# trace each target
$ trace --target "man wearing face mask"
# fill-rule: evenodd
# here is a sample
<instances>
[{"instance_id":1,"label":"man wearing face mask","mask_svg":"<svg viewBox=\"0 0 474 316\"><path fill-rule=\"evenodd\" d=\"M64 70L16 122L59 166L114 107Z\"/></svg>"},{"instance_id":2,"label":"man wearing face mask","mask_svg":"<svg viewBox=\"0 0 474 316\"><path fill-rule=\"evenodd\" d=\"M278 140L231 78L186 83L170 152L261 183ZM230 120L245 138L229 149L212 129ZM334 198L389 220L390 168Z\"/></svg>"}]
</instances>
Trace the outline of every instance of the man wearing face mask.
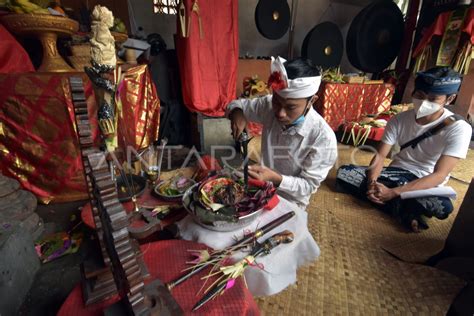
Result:
<instances>
[{"instance_id":1,"label":"man wearing face mask","mask_svg":"<svg viewBox=\"0 0 474 316\"><path fill-rule=\"evenodd\" d=\"M413 99L414 108L396 115L388 123L377 153L368 168L350 165L340 167L337 176L337 184L351 193L367 199L393 215L403 224L416 232L428 228L427 219L433 217L444 220L453 211L453 205L448 197L429 197L401 200L399 195L404 192L427 189L442 185L448 181L450 173L460 159L466 158L472 131L468 123L444 107L453 101L461 85L461 75L447 67L436 67L416 75ZM399 144L401 148L387 168L383 168L383 162L394 144Z\"/></svg>"},{"instance_id":2,"label":"man wearing face mask","mask_svg":"<svg viewBox=\"0 0 474 316\"><path fill-rule=\"evenodd\" d=\"M304 208L308 205L310 196L322 184L337 158L337 143L334 133L326 122L313 108L313 104L317 99L316 95L321 81L320 71L308 60L301 58L286 62L282 57L272 58L271 75L267 84L272 88L273 94L261 98L236 100L230 103L227 108L227 114L231 121L233 137L237 140L246 127L248 120L263 124L262 141L262 164L249 166L249 175L256 179L273 182L278 188L278 194Z\"/></svg>"}]
</instances>

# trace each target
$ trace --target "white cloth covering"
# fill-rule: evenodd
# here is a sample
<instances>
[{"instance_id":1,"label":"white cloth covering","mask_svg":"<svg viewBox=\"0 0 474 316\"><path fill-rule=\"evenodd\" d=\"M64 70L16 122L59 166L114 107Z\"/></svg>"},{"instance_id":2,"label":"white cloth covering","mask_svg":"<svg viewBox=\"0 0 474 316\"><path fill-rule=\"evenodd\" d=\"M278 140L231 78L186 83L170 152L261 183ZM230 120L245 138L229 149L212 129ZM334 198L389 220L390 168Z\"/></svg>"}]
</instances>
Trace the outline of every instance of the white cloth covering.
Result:
<instances>
[{"instance_id":1,"label":"white cloth covering","mask_svg":"<svg viewBox=\"0 0 474 316\"><path fill-rule=\"evenodd\" d=\"M256 262L263 264L264 270L254 267L248 267L245 272L248 288L254 296L266 296L275 294L283 290L290 285L296 282L296 276L297 268L303 265L311 263L319 257L321 251L307 228L307 212L285 199L280 197L280 202L272 211L266 211L253 223L239 230L228 232L217 232L209 230L200 226L189 216L177 223L181 238L205 244L214 249L222 249L231 245L238 239L242 238L246 230L253 231L288 212L295 211L296 215L285 223L258 239L259 243L277 233L288 230L294 233L295 239L291 244L282 244L277 247L268 255L257 258ZM236 260L244 257L245 253L241 252L235 255Z\"/></svg>"}]
</instances>

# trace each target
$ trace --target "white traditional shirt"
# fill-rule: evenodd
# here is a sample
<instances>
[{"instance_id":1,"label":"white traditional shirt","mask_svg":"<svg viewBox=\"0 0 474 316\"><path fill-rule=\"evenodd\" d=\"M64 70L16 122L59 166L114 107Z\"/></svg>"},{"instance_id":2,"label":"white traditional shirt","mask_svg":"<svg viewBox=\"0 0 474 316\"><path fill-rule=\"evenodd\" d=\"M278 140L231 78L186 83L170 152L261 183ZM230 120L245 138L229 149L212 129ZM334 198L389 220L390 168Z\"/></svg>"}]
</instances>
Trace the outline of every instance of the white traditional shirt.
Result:
<instances>
[{"instance_id":1,"label":"white traditional shirt","mask_svg":"<svg viewBox=\"0 0 474 316\"><path fill-rule=\"evenodd\" d=\"M337 144L335 134L322 117L311 107L302 123L287 129L276 118L272 108L272 95L255 99L241 99L231 102L227 108L227 116L235 108L241 108L245 116L249 121L263 124L262 141L262 164L280 173L282 177L277 193L287 199L294 202L304 209L308 205L311 194L315 193L325 178L337 159Z\"/></svg>"}]
</instances>

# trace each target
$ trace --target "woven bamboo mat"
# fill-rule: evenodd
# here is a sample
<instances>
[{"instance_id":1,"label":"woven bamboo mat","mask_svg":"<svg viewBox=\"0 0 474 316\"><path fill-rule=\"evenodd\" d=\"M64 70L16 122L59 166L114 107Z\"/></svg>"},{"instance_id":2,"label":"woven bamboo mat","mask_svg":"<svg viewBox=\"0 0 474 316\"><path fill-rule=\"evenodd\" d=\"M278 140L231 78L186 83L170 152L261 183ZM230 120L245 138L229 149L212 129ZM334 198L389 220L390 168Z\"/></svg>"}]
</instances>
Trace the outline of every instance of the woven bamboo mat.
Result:
<instances>
[{"instance_id":1,"label":"woven bamboo mat","mask_svg":"<svg viewBox=\"0 0 474 316\"><path fill-rule=\"evenodd\" d=\"M474 175L474 152L473 148L468 150L467 158L463 160L460 160L451 174L451 177L462 181L468 184L469 184L472 179Z\"/></svg>"},{"instance_id":2,"label":"woven bamboo mat","mask_svg":"<svg viewBox=\"0 0 474 316\"><path fill-rule=\"evenodd\" d=\"M441 250L468 186L454 180L449 183L458 193L458 198L455 203L455 213L445 221L433 220L430 224L431 228L419 234L409 232L401 227L397 222L368 203L359 200L349 195L335 192L335 178L337 167L350 163L367 166L372 157L372 153L358 150L354 151L352 147L340 146L338 162L326 181L313 197L308 208L309 218L309 228L321 249L321 257L314 263L298 270L298 283L276 296L256 299L264 315L328 315L368 314L372 315L387 314L427 314L444 315L454 298L464 285L464 281L439 270L410 262L422 262Z\"/></svg>"},{"instance_id":3,"label":"woven bamboo mat","mask_svg":"<svg viewBox=\"0 0 474 316\"><path fill-rule=\"evenodd\" d=\"M276 296L256 299L263 315L332 315L367 314L378 315L383 314L398 315L427 313L435 315L445 315L454 297L466 283L462 280L434 268L403 262L394 258L373 244L371 232L349 224L341 220L330 210L320 207L310 207L309 228L321 248L321 257L314 263L298 271L298 283Z\"/></svg>"},{"instance_id":4,"label":"woven bamboo mat","mask_svg":"<svg viewBox=\"0 0 474 316\"><path fill-rule=\"evenodd\" d=\"M458 194L458 198L454 203L454 212L445 220L432 219L429 223L430 228L418 234L412 233L400 226L396 221L367 202L361 201L347 194L335 193L335 184L336 167L330 173L325 183L311 200L314 205L331 210L341 220L360 229L365 229L371 232L374 243L402 260L410 262L423 262L438 252L441 251L467 189L468 185L452 179L448 184L453 187ZM338 164L341 165L349 163L355 159L364 165L370 161L372 154L364 151L355 151L351 148L340 146ZM387 158L386 164L390 162Z\"/></svg>"}]
</instances>

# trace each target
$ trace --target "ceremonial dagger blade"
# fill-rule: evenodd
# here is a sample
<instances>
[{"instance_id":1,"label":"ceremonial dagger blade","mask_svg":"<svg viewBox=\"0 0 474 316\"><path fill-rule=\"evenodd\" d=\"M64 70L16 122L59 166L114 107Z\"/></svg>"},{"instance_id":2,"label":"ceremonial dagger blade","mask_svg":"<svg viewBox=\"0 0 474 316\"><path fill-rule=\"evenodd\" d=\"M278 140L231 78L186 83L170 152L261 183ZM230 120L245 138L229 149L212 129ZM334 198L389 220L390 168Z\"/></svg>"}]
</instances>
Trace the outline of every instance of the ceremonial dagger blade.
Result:
<instances>
[{"instance_id":1,"label":"ceremonial dagger blade","mask_svg":"<svg viewBox=\"0 0 474 316\"><path fill-rule=\"evenodd\" d=\"M266 240L262 243L257 243L255 247L252 250L249 255L255 258L262 254L268 255L272 249L283 243L284 244L291 243L294 239L294 234L287 230L276 234ZM225 281L220 283L215 286L210 290L206 294L192 309L192 311L196 311L212 299L222 291L226 287L227 283Z\"/></svg>"}]
</instances>

